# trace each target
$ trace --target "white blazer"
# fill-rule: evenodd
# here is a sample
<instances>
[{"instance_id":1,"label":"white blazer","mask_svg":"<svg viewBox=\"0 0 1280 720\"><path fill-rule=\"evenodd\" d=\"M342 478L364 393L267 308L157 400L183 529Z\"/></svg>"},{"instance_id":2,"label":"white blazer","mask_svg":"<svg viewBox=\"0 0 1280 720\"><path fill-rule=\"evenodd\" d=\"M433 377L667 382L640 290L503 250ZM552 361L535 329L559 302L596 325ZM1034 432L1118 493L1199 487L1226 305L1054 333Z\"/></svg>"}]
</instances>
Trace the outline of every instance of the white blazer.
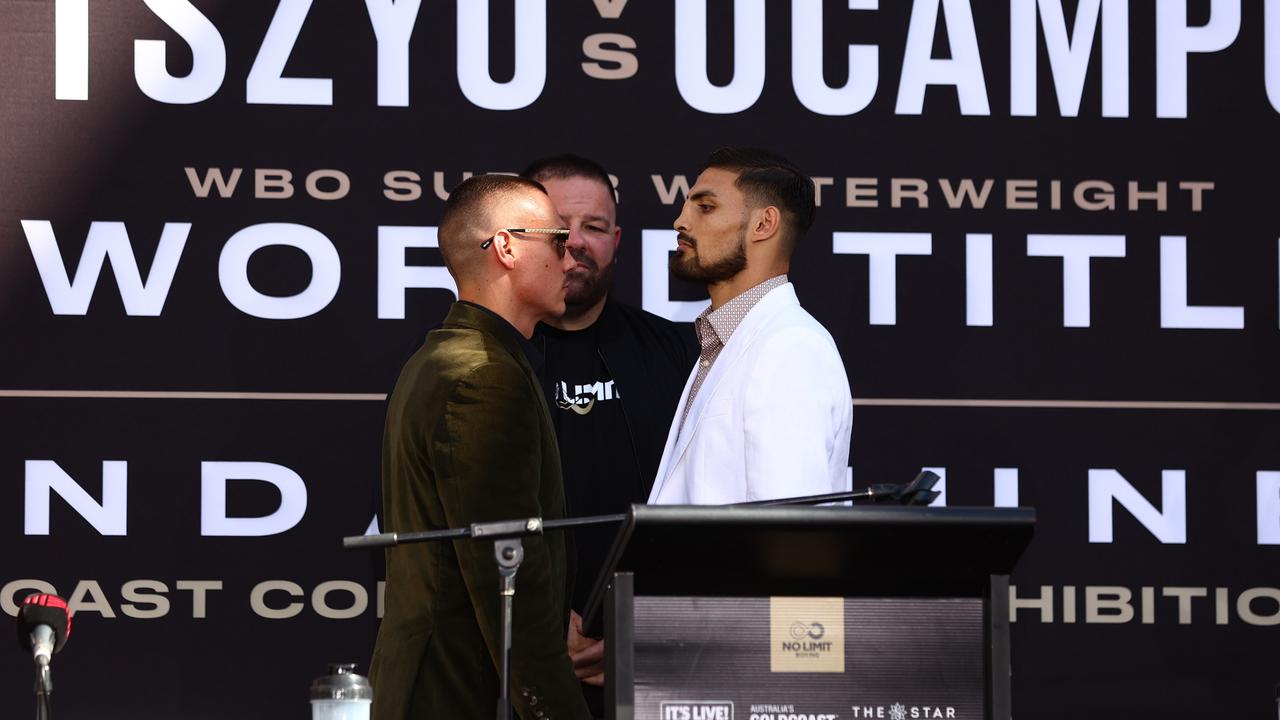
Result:
<instances>
[{"instance_id":1,"label":"white blazer","mask_svg":"<svg viewBox=\"0 0 1280 720\"><path fill-rule=\"evenodd\" d=\"M801 307L791 283L772 289L750 310L720 352L698 392L681 430L680 421L697 368L692 372L681 397L649 500L649 504L719 504L846 491L850 489L848 465L852 425L852 398L843 363L830 333Z\"/></svg>"}]
</instances>

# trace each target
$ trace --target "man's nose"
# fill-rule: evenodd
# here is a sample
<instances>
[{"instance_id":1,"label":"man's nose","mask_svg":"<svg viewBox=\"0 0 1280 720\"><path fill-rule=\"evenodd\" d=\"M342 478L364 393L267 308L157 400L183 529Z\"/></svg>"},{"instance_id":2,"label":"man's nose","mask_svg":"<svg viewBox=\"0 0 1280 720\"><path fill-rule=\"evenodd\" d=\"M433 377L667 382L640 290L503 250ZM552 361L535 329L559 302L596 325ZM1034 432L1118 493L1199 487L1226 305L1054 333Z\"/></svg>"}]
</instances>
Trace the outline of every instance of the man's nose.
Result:
<instances>
[{"instance_id":1,"label":"man's nose","mask_svg":"<svg viewBox=\"0 0 1280 720\"><path fill-rule=\"evenodd\" d=\"M566 240L566 246L570 249L575 249L580 250L585 248L587 244L585 237L580 226L571 227Z\"/></svg>"},{"instance_id":2,"label":"man's nose","mask_svg":"<svg viewBox=\"0 0 1280 720\"><path fill-rule=\"evenodd\" d=\"M682 208L681 212L673 222L673 228L680 232L687 232L688 228L685 216L686 216L687 208Z\"/></svg>"}]
</instances>

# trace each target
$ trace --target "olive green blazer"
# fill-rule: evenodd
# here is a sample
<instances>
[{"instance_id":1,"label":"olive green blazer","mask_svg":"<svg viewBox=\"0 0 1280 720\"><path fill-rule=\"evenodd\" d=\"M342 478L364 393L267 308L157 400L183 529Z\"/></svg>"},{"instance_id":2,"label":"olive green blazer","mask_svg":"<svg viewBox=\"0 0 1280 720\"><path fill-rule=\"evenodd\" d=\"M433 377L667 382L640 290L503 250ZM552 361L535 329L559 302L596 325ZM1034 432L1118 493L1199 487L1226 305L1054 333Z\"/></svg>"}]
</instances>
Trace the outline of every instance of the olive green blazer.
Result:
<instances>
[{"instance_id":1,"label":"olive green blazer","mask_svg":"<svg viewBox=\"0 0 1280 720\"><path fill-rule=\"evenodd\" d=\"M388 404L382 458L385 532L406 532L467 526L471 523L533 517L557 519L566 513L557 443L542 390L511 326L476 306L457 303L403 369ZM403 545L386 551L385 609L371 664L375 720L493 718L498 695L499 629L498 575L490 541L459 540ZM589 714L565 647L573 571L570 539L564 532L524 538L525 556L516 579L512 651L512 704L523 720L589 719Z\"/></svg>"}]
</instances>

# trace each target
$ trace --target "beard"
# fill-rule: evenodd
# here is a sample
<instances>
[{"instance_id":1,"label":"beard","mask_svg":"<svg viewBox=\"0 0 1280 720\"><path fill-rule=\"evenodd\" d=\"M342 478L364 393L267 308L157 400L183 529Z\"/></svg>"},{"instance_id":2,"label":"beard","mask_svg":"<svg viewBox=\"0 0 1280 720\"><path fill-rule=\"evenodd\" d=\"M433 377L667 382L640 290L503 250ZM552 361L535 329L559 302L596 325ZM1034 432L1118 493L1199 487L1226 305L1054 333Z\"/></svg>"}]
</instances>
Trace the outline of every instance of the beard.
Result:
<instances>
[{"instance_id":1,"label":"beard","mask_svg":"<svg viewBox=\"0 0 1280 720\"><path fill-rule=\"evenodd\" d=\"M574 259L585 266L584 268L575 268L567 274L568 286L566 292L566 314L572 316L591 308L608 292L616 260L616 256L601 268L586 252L571 252Z\"/></svg>"},{"instance_id":2,"label":"beard","mask_svg":"<svg viewBox=\"0 0 1280 720\"><path fill-rule=\"evenodd\" d=\"M669 261L669 268L672 274L681 280L705 284L709 284L728 280L743 271L747 266L745 224L742 235L738 244L727 256L714 261L704 263L696 252L697 240L681 232L678 237L691 245L691 249L672 256Z\"/></svg>"}]
</instances>

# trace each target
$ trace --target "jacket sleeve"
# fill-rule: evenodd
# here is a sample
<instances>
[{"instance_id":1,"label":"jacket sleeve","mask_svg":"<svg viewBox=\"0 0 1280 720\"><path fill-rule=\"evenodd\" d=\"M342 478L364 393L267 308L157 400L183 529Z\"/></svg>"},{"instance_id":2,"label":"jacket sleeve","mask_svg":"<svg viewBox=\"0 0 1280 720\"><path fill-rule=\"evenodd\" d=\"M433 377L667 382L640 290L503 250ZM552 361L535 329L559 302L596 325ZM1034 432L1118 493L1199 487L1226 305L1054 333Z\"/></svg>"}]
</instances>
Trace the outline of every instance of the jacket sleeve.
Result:
<instances>
[{"instance_id":1,"label":"jacket sleeve","mask_svg":"<svg viewBox=\"0 0 1280 720\"><path fill-rule=\"evenodd\" d=\"M747 500L755 500L840 492L848 489L847 469L852 421L852 398L841 358L828 337L801 326L769 337L752 367L750 384L743 397Z\"/></svg>"},{"instance_id":2,"label":"jacket sleeve","mask_svg":"<svg viewBox=\"0 0 1280 720\"><path fill-rule=\"evenodd\" d=\"M472 523L542 516L539 490L547 479L540 476L544 461L540 433L546 415L532 385L518 365L491 362L475 369L457 384L447 404L443 422L433 443L438 461L438 486L448 526L461 527ZM512 657L512 703L523 720L588 719L590 715L567 653L564 596L566 565L562 554L554 558L546 537L535 536L523 538L524 558L517 575L514 602ZM466 587L496 673L500 656L498 577L492 542L468 540L453 541Z\"/></svg>"}]
</instances>

